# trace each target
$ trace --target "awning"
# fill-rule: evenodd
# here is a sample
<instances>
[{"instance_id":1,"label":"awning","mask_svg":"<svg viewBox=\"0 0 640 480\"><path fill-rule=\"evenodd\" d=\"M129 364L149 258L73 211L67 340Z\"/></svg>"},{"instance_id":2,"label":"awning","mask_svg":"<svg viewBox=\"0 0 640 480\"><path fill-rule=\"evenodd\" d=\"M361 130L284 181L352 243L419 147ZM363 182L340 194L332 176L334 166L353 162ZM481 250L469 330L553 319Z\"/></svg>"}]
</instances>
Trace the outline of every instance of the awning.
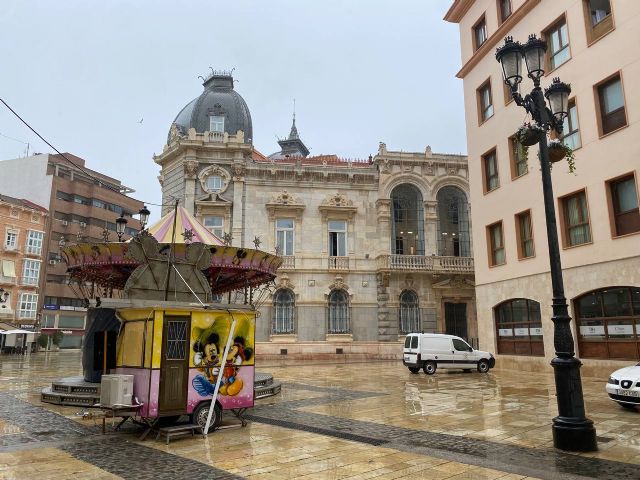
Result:
<instances>
[{"instance_id":1,"label":"awning","mask_svg":"<svg viewBox=\"0 0 640 480\"><path fill-rule=\"evenodd\" d=\"M35 333L34 331L30 331L19 329L16 329L12 330L0 331L0 334L4 335L19 334L26 334Z\"/></svg>"},{"instance_id":2,"label":"awning","mask_svg":"<svg viewBox=\"0 0 640 480\"><path fill-rule=\"evenodd\" d=\"M15 268L15 262L12 260L2 260L2 275L6 277L10 277L14 278L16 277Z\"/></svg>"}]
</instances>

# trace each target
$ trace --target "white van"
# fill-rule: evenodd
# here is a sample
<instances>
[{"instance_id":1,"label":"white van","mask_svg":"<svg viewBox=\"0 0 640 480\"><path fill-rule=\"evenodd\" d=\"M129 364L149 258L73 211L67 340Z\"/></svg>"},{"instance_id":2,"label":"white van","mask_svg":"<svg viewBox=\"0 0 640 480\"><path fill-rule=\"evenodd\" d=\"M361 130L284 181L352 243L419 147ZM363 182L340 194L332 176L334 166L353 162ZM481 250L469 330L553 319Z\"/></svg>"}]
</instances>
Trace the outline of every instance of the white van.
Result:
<instances>
[{"instance_id":1,"label":"white van","mask_svg":"<svg viewBox=\"0 0 640 480\"><path fill-rule=\"evenodd\" d=\"M438 368L470 370L476 368L480 373L485 373L495 366L495 358L491 353L475 350L465 341L459 337L446 334L411 333L406 336L403 353L403 364L413 373L418 373L421 367L428 376L434 374Z\"/></svg>"}]
</instances>

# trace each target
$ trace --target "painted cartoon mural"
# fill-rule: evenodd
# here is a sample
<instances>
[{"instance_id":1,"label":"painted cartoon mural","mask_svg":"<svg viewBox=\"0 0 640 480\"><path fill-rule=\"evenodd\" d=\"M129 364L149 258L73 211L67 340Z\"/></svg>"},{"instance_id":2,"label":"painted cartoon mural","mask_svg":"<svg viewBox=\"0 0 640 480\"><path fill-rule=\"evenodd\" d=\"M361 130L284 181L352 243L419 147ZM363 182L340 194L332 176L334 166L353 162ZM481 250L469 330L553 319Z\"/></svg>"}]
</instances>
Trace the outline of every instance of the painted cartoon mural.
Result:
<instances>
[{"instance_id":1,"label":"painted cartoon mural","mask_svg":"<svg viewBox=\"0 0 640 480\"><path fill-rule=\"evenodd\" d=\"M218 376L222 375L218 399L224 408L239 408L253 405L254 353L255 316L242 313L233 313L237 322L229 352L226 358L222 358L229 332L232 319L226 312L209 315L203 315L193 319L191 345L191 363L194 368L191 380L190 398L192 391L195 398L189 400L190 405L213 395Z\"/></svg>"}]
</instances>

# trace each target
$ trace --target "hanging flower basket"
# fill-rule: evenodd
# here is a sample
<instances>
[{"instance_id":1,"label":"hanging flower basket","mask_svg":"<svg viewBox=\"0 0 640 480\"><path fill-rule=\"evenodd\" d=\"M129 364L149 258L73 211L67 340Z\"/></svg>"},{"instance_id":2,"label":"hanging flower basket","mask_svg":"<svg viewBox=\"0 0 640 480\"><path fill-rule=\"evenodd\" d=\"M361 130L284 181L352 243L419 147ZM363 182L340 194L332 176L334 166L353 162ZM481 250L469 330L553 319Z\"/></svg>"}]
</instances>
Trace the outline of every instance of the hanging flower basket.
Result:
<instances>
[{"instance_id":1,"label":"hanging flower basket","mask_svg":"<svg viewBox=\"0 0 640 480\"><path fill-rule=\"evenodd\" d=\"M571 173L575 172L575 159L573 150L568 146L562 142L557 140L552 140L549 144L548 148L549 160L550 164L556 163L566 158L567 163L569 167L569 172Z\"/></svg>"},{"instance_id":2,"label":"hanging flower basket","mask_svg":"<svg viewBox=\"0 0 640 480\"><path fill-rule=\"evenodd\" d=\"M521 144L528 147L537 144L545 133L543 130L535 126L528 124L524 124L516 131L515 136L516 140Z\"/></svg>"}]
</instances>

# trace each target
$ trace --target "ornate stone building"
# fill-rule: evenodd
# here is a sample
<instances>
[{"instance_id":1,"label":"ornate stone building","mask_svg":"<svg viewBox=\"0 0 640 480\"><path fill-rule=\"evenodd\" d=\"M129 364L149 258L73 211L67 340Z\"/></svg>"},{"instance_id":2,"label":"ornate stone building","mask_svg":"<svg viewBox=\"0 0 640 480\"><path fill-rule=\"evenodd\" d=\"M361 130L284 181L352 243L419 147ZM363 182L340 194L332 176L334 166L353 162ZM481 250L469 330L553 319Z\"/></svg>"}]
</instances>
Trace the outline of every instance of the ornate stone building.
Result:
<instances>
[{"instance_id":1,"label":"ornate stone building","mask_svg":"<svg viewBox=\"0 0 640 480\"><path fill-rule=\"evenodd\" d=\"M334 155L311 156L299 135L294 120L289 137L279 141L281 151L265 157L252 146L252 124L248 106L233 88L233 79L226 73L214 74L204 81L204 92L181 111L173 122L163 152L153 158L161 168L159 179L162 186L163 204L170 205L176 198L206 226L220 236L230 232L233 245L252 247L255 236L260 238L263 250L277 250L285 258L272 296L263 307L257 330L260 354L305 357L342 354L357 356L395 357L401 352L398 341L406 332L420 330L456 333L473 341L477 337L468 192L467 156L433 153L430 147L419 153L389 151L382 142L376 155L365 160L346 160Z\"/></svg>"}]
</instances>

